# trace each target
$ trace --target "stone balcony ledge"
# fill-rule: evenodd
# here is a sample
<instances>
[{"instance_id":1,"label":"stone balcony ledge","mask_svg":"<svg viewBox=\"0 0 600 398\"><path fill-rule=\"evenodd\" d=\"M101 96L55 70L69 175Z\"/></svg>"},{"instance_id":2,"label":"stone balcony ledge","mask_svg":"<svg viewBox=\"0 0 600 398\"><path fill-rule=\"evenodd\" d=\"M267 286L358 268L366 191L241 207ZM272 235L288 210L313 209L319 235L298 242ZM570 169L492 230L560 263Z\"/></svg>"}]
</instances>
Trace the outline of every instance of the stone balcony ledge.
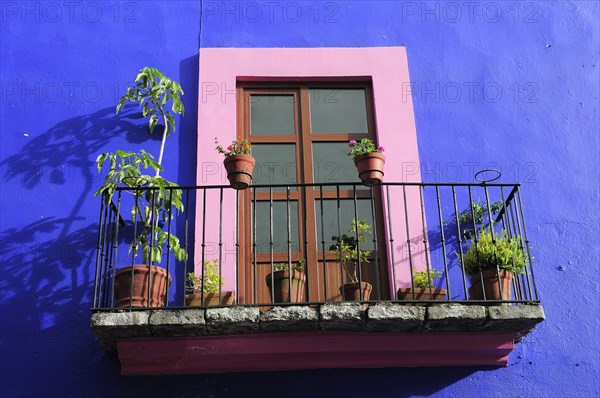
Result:
<instances>
[{"instance_id":1,"label":"stone balcony ledge","mask_svg":"<svg viewBox=\"0 0 600 398\"><path fill-rule=\"evenodd\" d=\"M512 332L517 341L545 319L543 308L539 305L521 305L489 306L454 304L437 304L429 306L414 306L383 302L370 306L345 302L328 304L315 308L307 306L288 306L274 307L267 311L262 311L257 307L232 306L217 308L150 311L135 311L119 310L93 313L91 320L91 327L104 348L109 351L116 351L118 340L141 338L195 337L211 335L236 335L295 332L376 332L417 333L440 332Z\"/></svg>"}]
</instances>

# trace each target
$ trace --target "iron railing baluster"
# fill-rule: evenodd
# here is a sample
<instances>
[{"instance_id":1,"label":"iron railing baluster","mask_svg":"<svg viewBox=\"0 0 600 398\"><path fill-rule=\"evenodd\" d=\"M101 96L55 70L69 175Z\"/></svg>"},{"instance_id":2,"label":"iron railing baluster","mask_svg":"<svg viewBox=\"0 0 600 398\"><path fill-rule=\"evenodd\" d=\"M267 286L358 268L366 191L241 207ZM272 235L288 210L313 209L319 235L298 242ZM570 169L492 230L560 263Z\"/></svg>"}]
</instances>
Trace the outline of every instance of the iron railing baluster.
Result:
<instances>
[{"instance_id":1,"label":"iron railing baluster","mask_svg":"<svg viewBox=\"0 0 600 398\"><path fill-rule=\"evenodd\" d=\"M465 300L471 299L470 298L467 293L466 278L466 274L464 268L464 260L463 243L461 230L460 223L459 212L457 203L456 190L455 186L451 186L452 191L454 210L456 227L457 231L457 238L458 242L459 252L458 252L463 284L463 291Z\"/></svg>"},{"instance_id":2,"label":"iron railing baluster","mask_svg":"<svg viewBox=\"0 0 600 398\"><path fill-rule=\"evenodd\" d=\"M405 220L406 231L407 241L406 239L407 245L407 250L409 263L411 286L412 297L415 301L415 290L413 272L412 252L410 234L409 220L408 211L406 190L406 186L403 186L403 192Z\"/></svg>"},{"instance_id":3,"label":"iron railing baluster","mask_svg":"<svg viewBox=\"0 0 600 398\"><path fill-rule=\"evenodd\" d=\"M220 282L222 279L222 266L223 260L222 256L223 238L223 188L221 188L219 194L219 241L218 248L219 246L218 269L218 301L219 305L221 304L222 294L222 286ZM205 268L205 264L203 264L203 271L202 275L204 280L206 270Z\"/></svg>"},{"instance_id":4,"label":"iron railing baluster","mask_svg":"<svg viewBox=\"0 0 600 398\"><path fill-rule=\"evenodd\" d=\"M113 236L113 247L110 264L111 264L110 271L110 280L114 281L116 273L116 262L118 258L118 231L120 223L119 221L120 215L120 211L122 195L122 191L118 191L116 212L114 218L115 230ZM114 303L114 287L110 289L110 296L109 303Z\"/></svg>"},{"instance_id":5,"label":"iron railing baluster","mask_svg":"<svg viewBox=\"0 0 600 398\"><path fill-rule=\"evenodd\" d=\"M286 209L287 213L286 216L287 226L286 230L287 234L287 247L288 269L288 281L289 285L288 298L288 302L292 303L292 292L293 288L292 281L293 272L291 254L291 230L290 207L290 190L288 185L286 191L287 195L286 196Z\"/></svg>"},{"instance_id":6,"label":"iron railing baluster","mask_svg":"<svg viewBox=\"0 0 600 398\"><path fill-rule=\"evenodd\" d=\"M173 216L172 211L172 206L168 207L167 232L167 240L166 245L167 243L166 260L166 268L167 278L165 286L165 301L164 305L168 307L169 301L169 284L171 248L171 238L172 216ZM172 203L173 189L169 189L169 203Z\"/></svg>"},{"instance_id":7,"label":"iron railing baluster","mask_svg":"<svg viewBox=\"0 0 600 398\"><path fill-rule=\"evenodd\" d=\"M327 301L328 293L327 267L326 254L325 244L326 244L325 238L324 219L324 209L323 188L321 185L319 188L320 195L319 196L320 210L321 224L320 222L321 234L322 255L323 267L324 289L324 300L322 301ZM317 266L318 264L318 255L317 257Z\"/></svg>"},{"instance_id":8,"label":"iron railing baluster","mask_svg":"<svg viewBox=\"0 0 600 398\"><path fill-rule=\"evenodd\" d=\"M492 241L493 246L494 244L494 251L495 255L497 255L495 234L493 228L493 223L491 211L491 207L488 189L485 180L482 184L484 190L486 201L486 208L488 216L489 227L489 231L491 235ZM504 297L500 267L496 261L497 282L500 294L501 301Z\"/></svg>"},{"instance_id":9,"label":"iron railing baluster","mask_svg":"<svg viewBox=\"0 0 600 398\"><path fill-rule=\"evenodd\" d=\"M432 267L429 262L428 245L427 232L425 216L425 211L423 193L424 187L420 185L419 190L419 194L421 213L421 218L423 238L423 248L425 255L426 273L429 289L430 300L433 300L433 282L431 276L431 271Z\"/></svg>"},{"instance_id":10,"label":"iron railing baluster","mask_svg":"<svg viewBox=\"0 0 600 398\"><path fill-rule=\"evenodd\" d=\"M385 186L386 194L387 215L388 223L388 228L390 247L389 251L391 258L392 283L392 289L391 296L392 300L398 299L397 294L396 268L395 257L395 251L393 234L392 211L389 192L389 186Z\"/></svg>"},{"instance_id":11,"label":"iron railing baluster","mask_svg":"<svg viewBox=\"0 0 600 398\"><path fill-rule=\"evenodd\" d=\"M104 256L104 252L102 250L102 237L104 217L105 199L105 193L103 193L101 198L100 205L100 212L98 225L97 251L96 256L94 277L93 298L93 308L95 309L99 307L99 292L100 282L104 280L101 276L103 276L100 265L102 261L102 257Z\"/></svg>"},{"instance_id":12,"label":"iron railing baluster","mask_svg":"<svg viewBox=\"0 0 600 398\"><path fill-rule=\"evenodd\" d=\"M269 188L269 245L271 276L271 302L275 303L274 295L275 291L274 274L274 246L273 237L274 233L273 228L273 188Z\"/></svg>"},{"instance_id":13,"label":"iron railing baluster","mask_svg":"<svg viewBox=\"0 0 600 398\"><path fill-rule=\"evenodd\" d=\"M337 241L338 253L340 272L340 282L342 286L341 291L342 301L346 301L346 295L344 287L343 289L344 281L344 269L342 251L342 247L341 242L342 244L341 235L342 237L341 228L341 212L340 189L340 185L337 183L336 188L337 196L336 194L337 214L337 224L338 230Z\"/></svg>"},{"instance_id":14,"label":"iron railing baluster","mask_svg":"<svg viewBox=\"0 0 600 398\"><path fill-rule=\"evenodd\" d=\"M476 216L472 194L471 186L467 186L468 190L469 201L471 213L471 220L473 231L473 246L475 251L478 264L478 269L480 277L481 287L483 299L485 301L487 300L484 286L484 279L481 267L479 260L478 241L478 230L476 220Z\"/></svg>"},{"instance_id":15,"label":"iron railing baluster","mask_svg":"<svg viewBox=\"0 0 600 398\"><path fill-rule=\"evenodd\" d=\"M447 259L446 244L443 219L439 186L435 186L437 201L438 214L440 233L440 240L442 251L443 260L447 294L449 301L452 296L451 295Z\"/></svg>"},{"instance_id":16,"label":"iron railing baluster","mask_svg":"<svg viewBox=\"0 0 600 398\"><path fill-rule=\"evenodd\" d=\"M189 196L190 190L185 190L185 202L184 211L185 215L184 238L184 249L186 253L183 266L183 296L182 294L184 306L187 305L185 298L186 294L187 278L187 266L189 255L189 244L188 240L189 228L189 216L188 218L189 213L188 208L189 210Z\"/></svg>"},{"instance_id":17,"label":"iron railing baluster","mask_svg":"<svg viewBox=\"0 0 600 398\"><path fill-rule=\"evenodd\" d=\"M378 235L377 220L375 211L374 192L374 187L370 187L370 201L371 213L373 224L373 241L375 256L375 275L377 290L377 300L381 300L381 279L379 270L380 266L379 261L379 249L377 235Z\"/></svg>"}]
</instances>

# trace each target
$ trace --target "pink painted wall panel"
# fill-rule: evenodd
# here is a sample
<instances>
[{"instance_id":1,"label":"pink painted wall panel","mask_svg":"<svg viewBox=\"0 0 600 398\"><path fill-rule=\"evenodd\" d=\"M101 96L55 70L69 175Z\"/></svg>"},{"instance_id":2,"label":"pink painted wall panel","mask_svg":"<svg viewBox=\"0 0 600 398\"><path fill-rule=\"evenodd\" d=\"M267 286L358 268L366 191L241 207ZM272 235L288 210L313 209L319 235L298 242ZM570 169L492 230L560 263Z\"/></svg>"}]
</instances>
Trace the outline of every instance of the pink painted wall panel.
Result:
<instances>
[{"instance_id":1,"label":"pink painted wall panel","mask_svg":"<svg viewBox=\"0 0 600 398\"><path fill-rule=\"evenodd\" d=\"M373 48L204 48L200 50L199 64L198 164L197 185L227 184L226 174L222 165L222 156L215 151L215 137L221 144L229 144L236 136L236 100L235 89L237 80L278 80L342 78L352 80L367 77L372 78L376 124L376 132L380 144L386 147L385 181L393 182L421 182L414 116L411 96L401 97L402 88L410 82L406 52L403 47L377 47ZM406 244L407 239L403 195L401 187L390 190L390 205L393 209L391 221L395 243L388 253L388 262L391 266L391 250L394 250L397 286L405 286L410 283L410 277ZM226 189L223 198L224 220L222 234L223 262L226 290L233 290L235 286L235 191ZM408 223L412 248L413 267L424 268L423 230L418 188L407 189ZM201 244L204 235L206 243L206 259L216 258L218 252L219 232L219 213L213 210L207 216L205 229L200 221L202 206L201 199L197 206L197 217L195 250L196 256L195 263L199 265L202 251ZM219 197L207 198L208 209L219 209ZM389 237L388 223L386 219L386 230Z\"/></svg>"}]
</instances>

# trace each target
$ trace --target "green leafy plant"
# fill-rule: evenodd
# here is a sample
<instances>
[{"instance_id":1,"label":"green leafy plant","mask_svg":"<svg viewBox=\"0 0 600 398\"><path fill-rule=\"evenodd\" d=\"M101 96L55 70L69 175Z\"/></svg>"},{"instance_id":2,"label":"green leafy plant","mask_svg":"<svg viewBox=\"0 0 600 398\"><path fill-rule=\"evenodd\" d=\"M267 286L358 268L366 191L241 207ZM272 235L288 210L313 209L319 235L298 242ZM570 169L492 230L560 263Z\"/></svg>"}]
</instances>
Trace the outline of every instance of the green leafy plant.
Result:
<instances>
[{"instance_id":1,"label":"green leafy plant","mask_svg":"<svg viewBox=\"0 0 600 398\"><path fill-rule=\"evenodd\" d=\"M224 278L219 275L218 259L212 260L205 260L203 266L203 277L197 275L193 272L188 272L186 279L186 291L190 294L198 294L202 292L206 294L219 292L219 287L224 285Z\"/></svg>"},{"instance_id":2,"label":"green leafy plant","mask_svg":"<svg viewBox=\"0 0 600 398\"><path fill-rule=\"evenodd\" d=\"M183 261L187 256L185 249L181 247L179 239L174 235L162 230L160 226L172 219L177 212L183 212L182 193L178 186L159 175L163 170L161 163L167 136L176 129L173 113L184 114L184 108L179 96L184 94L179 84L166 77L156 69L145 67L137 75L134 87L128 87L126 94L119 100L116 110L117 115L127 101L137 102L142 109L143 116L149 118L149 129L151 134L160 118L164 122L164 127L158 162L154 161L154 157L143 149L137 152L119 150L109 153L101 153L96 160L98 174L108 160L109 169L101 187L95 192L95 196L102 195L107 204L111 202L117 187L128 187L133 188L134 203L131 210L131 217L134 223L139 218L142 225L129 247L129 252L136 256L141 251L144 263L160 263L165 244L171 249L178 260ZM164 108L171 102L171 111ZM153 170L153 175L145 173ZM137 189L145 185L145 190Z\"/></svg>"},{"instance_id":3,"label":"green leafy plant","mask_svg":"<svg viewBox=\"0 0 600 398\"><path fill-rule=\"evenodd\" d=\"M380 153L384 152L384 147L381 146L377 147L371 139L364 138L359 141L353 140L349 141L348 146L352 149L346 154L354 159L360 156L365 154L372 153Z\"/></svg>"},{"instance_id":4,"label":"green leafy plant","mask_svg":"<svg viewBox=\"0 0 600 398\"><path fill-rule=\"evenodd\" d=\"M471 276L476 274L480 271L499 268L515 274L523 274L527 261L527 257L520 244L520 236L509 238L503 229L499 235L494 232L492 228L480 227L476 242L474 236L471 240L470 245L467 251L463 257L463 268L466 274Z\"/></svg>"},{"instance_id":5,"label":"green leafy plant","mask_svg":"<svg viewBox=\"0 0 600 398\"><path fill-rule=\"evenodd\" d=\"M227 157L239 154L247 155L251 155L251 146L246 138L241 141L235 140L231 142L233 143L226 148L226 149L219 145L217 140L215 137L216 150L220 153Z\"/></svg>"},{"instance_id":6,"label":"green leafy plant","mask_svg":"<svg viewBox=\"0 0 600 398\"><path fill-rule=\"evenodd\" d=\"M475 228L479 228L483 224L485 224L484 216L487 216L487 211L488 211L486 203L481 201L479 202L472 202L472 207L471 205L466 209L459 213L457 217L460 224L464 229L462 230L463 238L470 239L473 235L473 224L475 224ZM497 201L490 204L490 210L492 215L497 215L503 208L503 201Z\"/></svg>"},{"instance_id":7,"label":"green leafy plant","mask_svg":"<svg viewBox=\"0 0 600 398\"><path fill-rule=\"evenodd\" d=\"M180 84L167 77L155 68L143 67L135 78L135 86L128 88L125 94L120 99L116 108L117 115L127 102L137 102L142 109L142 113L144 117L149 117L148 124L151 135L160 119L163 123L163 133L158 160L158 164L161 165L167 136L176 129L174 114L178 114L185 115L185 108L179 97L184 94ZM171 101L171 108L170 110L165 106ZM156 169L156 176L162 170Z\"/></svg>"},{"instance_id":8,"label":"green leafy plant","mask_svg":"<svg viewBox=\"0 0 600 398\"><path fill-rule=\"evenodd\" d=\"M414 288L435 288L433 283L434 279L439 277L442 275L442 271L438 271L434 269L430 269L429 271L413 271L413 284Z\"/></svg>"},{"instance_id":9,"label":"green leafy plant","mask_svg":"<svg viewBox=\"0 0 600 398\"><path fill-rule=\"evenodd\" d=\"M344 270L348 276L352 283L359 283L358 272L358 263L360 258L360 263L369 263L370 250L359 250L360 245L366 245L367 241L366 235L371 234L371 227L367 221L353 219L352 224L347 234L343 234L341 237L333 236L332 239L338 242L330 247L330 252L337 257L337 261L341 263Z\"/></svg>"},{"instance_id":10,"label":"green leafy plant","mask_svg":"<svg viewBox=\"0 0 600 398\"><path fill-rule=\"evenodd\" d=\"M297 271L303 272L306 261L305 259L301 259L296 262L292 262L292 270ZM273 271L284 271L289 269L289 265L290 264L281 262L282 263L275 263L273 266Z\"/></svg>"}]
</instances>

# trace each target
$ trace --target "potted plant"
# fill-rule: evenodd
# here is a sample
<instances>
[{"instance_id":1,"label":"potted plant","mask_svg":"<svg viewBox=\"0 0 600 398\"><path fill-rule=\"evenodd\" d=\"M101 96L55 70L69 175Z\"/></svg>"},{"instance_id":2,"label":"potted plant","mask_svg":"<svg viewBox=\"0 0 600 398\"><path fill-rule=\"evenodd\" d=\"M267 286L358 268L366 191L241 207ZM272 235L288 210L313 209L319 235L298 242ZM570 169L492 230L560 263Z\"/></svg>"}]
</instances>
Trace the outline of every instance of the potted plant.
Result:
<instances>
[{"instance_id":1,"label":"potted plant","mask_svg":"<svg viewBox=\"0 0 600 398\"><path fill-rule=\"evenodd\" d=\"M202 276L197 275L193 272L188 273L186 280L186 306L205 306L232 305L234 301L233 291L221 291L219 295L220 288L224 283L224 278L219 275L219 269L218 262L215 258L214 260L205 260L203 264Z\"/></svg>"},{"instance_id":2,"label":"potted plant","mask_svg":"<svg viewBox=\"0 0 600 398\"><path fill-rule=\"evenodd\" d=\"M115 295L117 307L157 307L164 306L168 287L172 280L165 269L154 265L161 262L164 247L168 246L178 260L183 261L188 254L180 245L179 239L168 231L163 231L162 226L175 216L177 212L183 212L182 193L176 184L165 179L160 174L163 170L161 165L163 157L166 139L175 129L174 113L184 115L184 107L180 99L183 92L179 84L164 75L156 69L145 67L137 75L134 87L128 87L127 92L119 101L116 110L117 115L127 101L137 102L142 109L143 116L149 118L149 129L152 134L160 119L164 125L158 161L156 162L151 154L142 149L138 152L119 150L109 153L101 153L96 160L98 173L108 160L109 169L101 187L95 192L95 196L102 195L104 201L109 204L118 186L132 188L133 204L130 212L133 223L140 223L129 247L129 252L135 259L141 251L142 264L121 268L115 275ZM144 174L151 169L154 174ZM165 108L171 102L171 110Z\"/></svg>"},{"instance_id":3,"label":"potted plant","mask_svg":"<svg viewBox=\"0 0 600 398\"><path fill-rule=\"evenodd\" d=\"M289 263L276 263L273 267L273 272L266 275L266 281L270 294L274 303L305 302L305 290L306 276L304 271L305 260L301 258L298 262L292 265L292 271L290 276ZM291 290L290 287L290 279L291 281Z\"/></svg>"},{"instance_id":4,"label":"potted plant","mask_svg":"<svg viewBox=\"0 0 600 398\"><path fill-rule=\"evenodd\" d=\"M345 301L362 301L368 301L373 287L370 283L360 280L358 267L360 263L369 263L370 250L361 250L360 245L366 245L367 241L366 235L371 233L371 227L366 221L353 219L351 228L348 230L349 235L344 234L340 237L335 236L331 238L338 242L330 247L330 252L336 256L337 260L342 266L350 282L343 284L340 288L340 293Z\"/></svg>"},{"instance_id":5,"label":"potted plant","mask_svg":"<svg viewBox=\"0 0 600 398\"><path fill-rule=\"evenodd\" d=\"M414 288L398 288L397 295L398 300L436 300L440 301L445 300L447 290L434 287L434 279L439 278L443 273L432 268L424 271L419 271L413 270L412 284Z\"/></svg>"},{"instance_id":6,"label":"potted plant","mask_svg":"<svg viewBox=\"0 0 600 398\"><path fill-rule=\"evenodd\" d=\"M527 261L527 257L519 243L520 236L509 238L504 228L499 235L494 232L492 227L480 227L477 239L473 236L470 246L463 257L463 268L466 274L471 277L471 285L469 289L469 295L472 300L483 300L485 295L485 300L511 300L511 279L514 274L523 274Z\"/></svg>"},{"instance_id":7,"label":"potted plant","mask_svg":"<svg viewBox=\"0 0 600 398\"><path fill-rule=\"evenodd\" d=\"M348 155L352 157L357 168L360 178L364 185L369 186L373 186L381 183L383 178L384 173L383 171L385 162L385 158L383 154L384 150L382 146L377 147L373 141L367 138L364 138L357 142L356 140L351 140L348 144L351 149Z\"/></svg>"},{"instance_id":8,"label":"potted plant","mask_svg":"<svg viewBox=\"0 0 600 398\"><path fill-rule=\"evenodd\" d=\"M242 141L234 140L225 150L215 138L216 150L225 156L224 162L224 166L227 172L227 177L230 182L231 187L237 190L242 190L247 188L251 184L253 170L255 166L255 160L251 155L251 146L246 138Z\"/></svg>"}]
</instances>

